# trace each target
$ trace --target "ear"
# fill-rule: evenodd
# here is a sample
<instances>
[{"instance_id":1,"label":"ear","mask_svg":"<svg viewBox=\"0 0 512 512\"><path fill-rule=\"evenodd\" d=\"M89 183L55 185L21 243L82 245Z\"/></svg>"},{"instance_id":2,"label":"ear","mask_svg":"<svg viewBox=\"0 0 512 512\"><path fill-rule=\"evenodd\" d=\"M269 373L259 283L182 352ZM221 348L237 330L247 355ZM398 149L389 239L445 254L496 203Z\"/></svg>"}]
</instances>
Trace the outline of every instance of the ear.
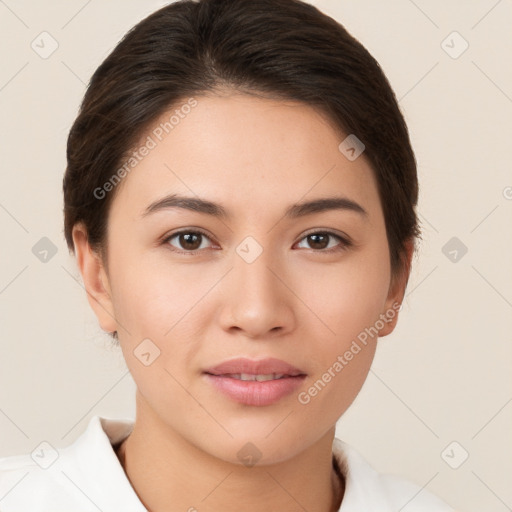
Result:
<instances>
[{"instance_id":1,"label":"ear","mask_svg":"<svg viewBox=\"0 0 512 512\"><path fill-rule=\"evenodd\" d=\"M403 301L410 273L413 253L414 253L414 243L412 240L405 243L405 249L406 254L405 259L405 265L403 269L399 274L392 277L387 298L385 304L385 308L381 315L381 318L387 318L387 321L384 321L385 324L383 328L379 330L379 337L385 336L391 333L395 328L398 320L399 312L398 305L401 305Z\"/></svg>"},{"instance_id":2,"label":"ear","mask_svg":"<svg viewBox=\"0 0 512 512\"><path fill-rule=\"evenodd\" d=\"M78 223L73 227L72 234L77 264L80 271L87 294L88 301L95 314L102 329L107 332L112 332L117 330L117 323L114 317L114 313L110 287L108 276L105 270L99 254L91 249L88 241L87 230L82 223Z\"/></svg>"}]
</instances>

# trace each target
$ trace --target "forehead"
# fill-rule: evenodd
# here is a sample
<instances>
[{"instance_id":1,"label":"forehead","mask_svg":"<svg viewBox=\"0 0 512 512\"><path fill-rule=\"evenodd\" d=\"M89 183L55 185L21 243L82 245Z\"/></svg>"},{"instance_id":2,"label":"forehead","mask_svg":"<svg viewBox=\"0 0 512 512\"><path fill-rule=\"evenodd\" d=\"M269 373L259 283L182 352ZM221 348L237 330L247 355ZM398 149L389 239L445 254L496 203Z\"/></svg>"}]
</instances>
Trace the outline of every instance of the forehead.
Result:
<instances>
[{"instance_id":1,"label":"forehead","mask_svg":"<svg viewBox=\"0 0 512 512\"><path fill-rule=\"evenodd\" d=\"M370 214L377 214L380 207L374 174L364 155L351 162L338 148L346 136L321 112L304 103L266 99L244 94L231 94L224 96L197 96L192 99L186 98L161 115L140 138L134 150L138 154L131 158L133 165L119 183L112 209L129 209L132 215L142 215L147 206L159 198L172 193L200 196L224 204L229 211L256 207L261 216L263 205L270 211L274 205L280 210L289 204L310 198L328 195L341 194L365 205Z\"/></svg>"}]
</instances>

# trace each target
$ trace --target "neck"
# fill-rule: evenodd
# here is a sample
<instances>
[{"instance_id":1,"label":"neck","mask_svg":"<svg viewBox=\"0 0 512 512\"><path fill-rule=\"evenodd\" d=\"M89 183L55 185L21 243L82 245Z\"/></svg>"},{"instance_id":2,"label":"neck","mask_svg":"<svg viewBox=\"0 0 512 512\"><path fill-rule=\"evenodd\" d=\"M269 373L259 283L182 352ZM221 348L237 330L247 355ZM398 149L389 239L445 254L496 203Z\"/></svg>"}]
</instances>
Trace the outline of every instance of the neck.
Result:
<instances>
[{"instance_id":1,"label":"neck","mask_svg":"<svg viewBox=\"0 0 512 512\"><path fill-rule=\"evenodd\" d=\"M165 430L165 438L159 435L162 431L152 425L150 421L136 421L132 432L118 448L117 455L132 486L148 512L190 511L233 512L242 509L247 512L261 511L263 502L268 510L323 512L338 512L344 493L344 479L339 477L333 467L332 446L334 431L292 459L273 465L248 467L228 463L213 457L187 442L176 432Z\"/></svg>"}]
</instances>

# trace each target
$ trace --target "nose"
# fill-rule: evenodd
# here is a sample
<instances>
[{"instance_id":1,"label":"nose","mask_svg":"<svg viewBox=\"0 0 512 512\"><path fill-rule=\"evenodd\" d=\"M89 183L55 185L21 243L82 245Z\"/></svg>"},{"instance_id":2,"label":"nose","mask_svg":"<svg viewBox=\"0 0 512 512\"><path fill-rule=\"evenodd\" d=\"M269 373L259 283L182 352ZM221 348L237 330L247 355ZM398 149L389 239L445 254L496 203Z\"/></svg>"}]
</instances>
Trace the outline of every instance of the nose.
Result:
<instances>
[{"instance_id":1,"label":"nose","mask_svg":"<svg viewBox=\"0 0 512 512\"><path fill-rule=\"evenodd\" d=\"M267 338L271 336L282 335L294 329L296 319L295 315L294 298L289 281L290 277L287 273L282 259L280 263L272 254L270 250L264 250L252 261L246 258L243 252L234 252L233 259L233 267L226 277L223 283L222 308L220 319L223 328L227 331L239 331L251 338Z\"/></svg>"}]
</instances>

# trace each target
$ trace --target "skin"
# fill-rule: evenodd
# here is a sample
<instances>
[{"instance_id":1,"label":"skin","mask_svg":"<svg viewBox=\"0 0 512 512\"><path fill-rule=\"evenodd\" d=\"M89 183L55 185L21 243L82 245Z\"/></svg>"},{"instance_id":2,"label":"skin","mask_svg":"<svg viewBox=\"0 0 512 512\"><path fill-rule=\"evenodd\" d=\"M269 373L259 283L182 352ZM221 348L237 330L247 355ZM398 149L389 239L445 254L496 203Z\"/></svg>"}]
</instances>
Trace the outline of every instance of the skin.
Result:
<instances>
[{"instance_id":1,"label":"skin","mask_svg":"<svg viewBox=\"0 0 512 512\"><path fill-rule=\"evenodd\" d=\"M103 331L118 331L120 346L137 387L135 428L122 447L121 455L128 478L146 508L152 512L173 511L260 511L263 502L268 510L323 512L338 510L344 489L332 468L332 445L337 421L356 397L369 372L378 339L377 335L307 404L299 403L297 394L311 387L363 331L403 299L410 268L392 279L384 217L373 172L364 154L351 162L337 148L345 136L323 115L308 105L267 99L235 92L197 97L198 105L119 183L108 219L108 267L89 246L84 226L76 224L73 231L77 262L93 309ZM298 391L267 407L238 404L206 383L201 373L207 368L238 355L254 359L273 357L285 360L309 374ZM179 208L163 210L141 217L148 204L173 192L218 202L233 215L227 220ZM295 219L284 219L284 210L293 203L331 196L336 192L358 202L368 213L367 219L350 210L330 210ZM146 367L133 352L146 337L158 347L161 355ZM264 249L250 265L235 249L249 235ZM306 236L311 230L346 235L354 244L331 254L324 251L345 245L334 236L315 243ZM183 228L200 228L208 233L192 247L179 235L166 242L162 239ZM247 442L256 446L262 455L254 467L246 467L236 454ZM399 312L378 331L384 337L394 330ZM181 254L171 249L186 251L197 249L195 254ZM413 249L408 245L408 263Z\"/></svg>"}]
</instances>

